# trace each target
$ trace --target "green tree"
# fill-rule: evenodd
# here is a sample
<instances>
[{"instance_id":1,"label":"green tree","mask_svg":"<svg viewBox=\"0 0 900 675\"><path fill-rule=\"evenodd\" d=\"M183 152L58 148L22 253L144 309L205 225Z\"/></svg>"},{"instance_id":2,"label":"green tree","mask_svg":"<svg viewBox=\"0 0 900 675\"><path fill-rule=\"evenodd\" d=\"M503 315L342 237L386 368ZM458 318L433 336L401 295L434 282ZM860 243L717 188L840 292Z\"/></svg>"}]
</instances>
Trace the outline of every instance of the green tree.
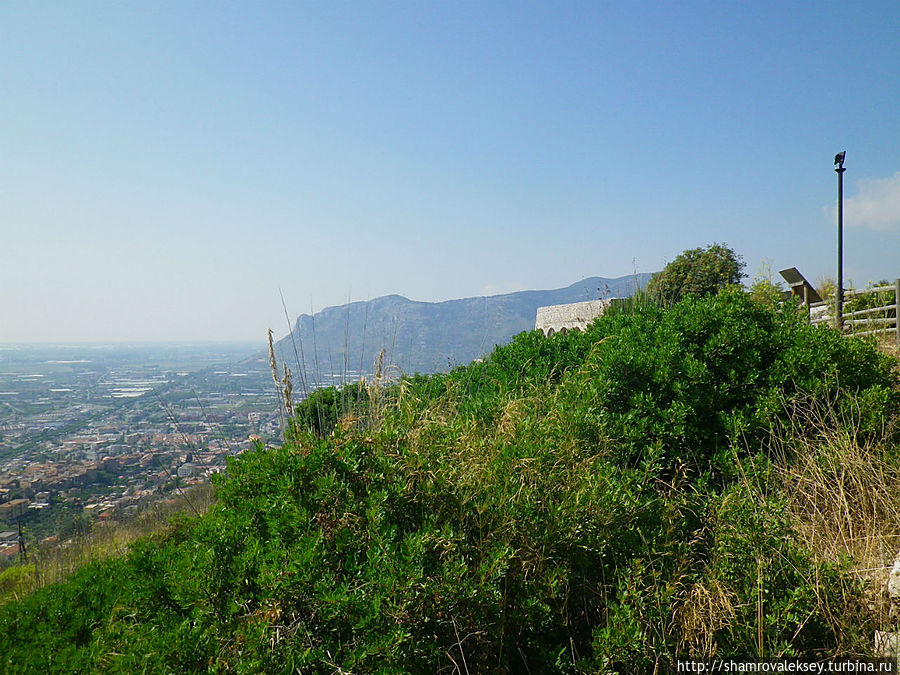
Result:
<instances>
[{"instance_id":1,"label":"green tree","mask_svg":"<svg viewBox=\"0 0 900 675\"><path fill-rule=\"evenodd\" d=\"M688 296L703 296L716 293L727 286L740 283L745 265L742 257L723 244L714 243L704 248L698 248L685 250L661 271L653 276L647 287L647 292L653 297L658 298L666 304L672 304Z\"/></svg>"},{"instance_id":2,"label":"green tree","mask_svg":"<svg viewBox=\"0 0 900 675\"><path fill-rule=\"evenodd\" d=\"M775 279L773 269L769 261L763 261L759 268L749 289L750 298L755 302L772 307L780 303L784 298L785 289L782 283Z\"/></svg>"}]
</instances>

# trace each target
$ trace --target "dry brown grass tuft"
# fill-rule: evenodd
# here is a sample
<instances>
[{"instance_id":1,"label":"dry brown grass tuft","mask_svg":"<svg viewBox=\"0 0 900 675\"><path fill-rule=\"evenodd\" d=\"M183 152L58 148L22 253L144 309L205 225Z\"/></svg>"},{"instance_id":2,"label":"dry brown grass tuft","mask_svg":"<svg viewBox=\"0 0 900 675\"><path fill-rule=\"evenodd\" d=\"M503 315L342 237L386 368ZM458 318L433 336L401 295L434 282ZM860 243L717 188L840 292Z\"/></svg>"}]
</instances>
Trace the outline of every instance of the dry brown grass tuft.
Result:
<instances>
[{"instance_id":1,"label":"dry brown grass tuft","mask_svg":"<svg viewBox=\"0 0 900 675\"><path fill-rule=\"evenodd\" d=\"M888 574L900 547L900 457L888 440L896 420L884 430L882 437L861 441L858 418L839 413L837 406L812 405L794 410L791 429L783 428L772 435L777 479L787 496L788 507L797 531L806 547L820 560L850 564L852 572L866 584L870 608L876 621L887 620L888 602L885 591Z\"/></svg>"},{"instance_id":2,"label":"dry brown grass tuft","mask_svg":"<svg viewBox=\"0 0 900 675\"><path fill-rule=\"evenodd\" d=\"M681 643L678 648L680 653L689 653L700 659L712 658L716 654L717 646L716 633L729 626L736 614L735 607L737 600L733 593L715 579L701 583L694 584L686 593L683 601L674 618L681 637Z\"/></svg>"}]
</instances>

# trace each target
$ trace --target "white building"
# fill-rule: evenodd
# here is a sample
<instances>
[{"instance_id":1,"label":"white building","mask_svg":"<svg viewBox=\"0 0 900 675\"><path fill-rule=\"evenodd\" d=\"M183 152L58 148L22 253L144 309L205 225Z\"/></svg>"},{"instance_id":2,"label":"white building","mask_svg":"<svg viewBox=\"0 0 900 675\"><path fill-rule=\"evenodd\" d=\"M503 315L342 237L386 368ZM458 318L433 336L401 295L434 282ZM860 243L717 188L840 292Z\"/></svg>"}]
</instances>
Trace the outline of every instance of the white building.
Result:
<instances>
[{"instance_id":1,"label":"white building","mask_svg":"<svg viewBox=\"0 0 900 675\"><path fill-rule=\"evenodd\" d=\"M537 308L535 329L540 330L547 336L573 329L584 331L593 320L602 315L611 303L611 299L599 300L541 307Z\"/></svg>"}]
</instances>

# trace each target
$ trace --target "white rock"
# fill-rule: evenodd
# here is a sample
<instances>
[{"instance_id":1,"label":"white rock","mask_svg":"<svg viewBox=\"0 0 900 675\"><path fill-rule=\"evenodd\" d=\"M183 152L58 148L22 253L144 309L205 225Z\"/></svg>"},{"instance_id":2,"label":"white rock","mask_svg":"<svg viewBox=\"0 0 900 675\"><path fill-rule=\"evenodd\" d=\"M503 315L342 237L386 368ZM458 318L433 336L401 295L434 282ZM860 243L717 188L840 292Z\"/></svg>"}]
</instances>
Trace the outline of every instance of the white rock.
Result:
<instances>
[{"instance_id":1,"label":"white rock","mask_svg":"<svg viewBox=\"0 0 900 675\"><path fill-rule=\"evenodd\" d=\"M900 556L899 554L890 572L887 585L888 594L893 602L900 602Z\"/></svg>"}]
</instances>

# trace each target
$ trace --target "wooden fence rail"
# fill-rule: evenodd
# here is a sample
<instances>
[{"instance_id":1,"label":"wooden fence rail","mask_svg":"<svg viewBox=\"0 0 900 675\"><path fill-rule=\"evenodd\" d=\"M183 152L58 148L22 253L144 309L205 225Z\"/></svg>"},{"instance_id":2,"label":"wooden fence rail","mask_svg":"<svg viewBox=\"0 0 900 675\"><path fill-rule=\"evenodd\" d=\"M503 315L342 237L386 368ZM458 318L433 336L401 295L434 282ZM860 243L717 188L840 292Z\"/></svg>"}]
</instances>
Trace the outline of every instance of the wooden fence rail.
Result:
<instances>
[{"instance_id":1,"label":"wooden fence rail","mask_svg":"<svg viewBox=\"0 0 900 675\"><path fill-rule=\"evenodd\" d=\"M893 303L853 311L843 315L842 329L846 334L858 336L871 335L894 335L898 350L900 350L900 330L898 330L898 319L900 304L900 279L896 279L895 284L865 289L849 290L844 293L845 298L857 298L871 294L889 292L893 294ZM833 322L833 314L829 313L810 318L811 324L819 324ZM824 307L833 307L833 302L824 302L810 303L809 310Z\"/></svg>"}]
</instances>

